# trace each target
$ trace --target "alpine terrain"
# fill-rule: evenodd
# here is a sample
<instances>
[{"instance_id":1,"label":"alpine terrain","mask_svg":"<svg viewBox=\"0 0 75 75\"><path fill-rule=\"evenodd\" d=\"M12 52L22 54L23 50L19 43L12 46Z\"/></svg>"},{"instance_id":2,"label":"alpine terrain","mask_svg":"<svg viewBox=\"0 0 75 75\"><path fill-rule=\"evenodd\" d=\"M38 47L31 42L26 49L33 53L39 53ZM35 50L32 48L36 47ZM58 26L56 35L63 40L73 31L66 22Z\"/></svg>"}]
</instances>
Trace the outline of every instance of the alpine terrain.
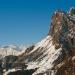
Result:
<instances>
[{"instance_id":1,"label":"alpine terrain","mask_svg":"<svg viewBox=\"0 0 75 75\"><path fill-rule=\"evenodd\" d=\"M4 57L3 56L0 60L1 61L0 64L0 73L3 75L75 75L75 8L71 8L70 11L66 12L60 11L59 10L54 13L52 17L49 33L48 34L42 41L38 42L38 43L26 48L25 51L24 51L17 55L8 55Z\"/></svg>"}]
</instances>

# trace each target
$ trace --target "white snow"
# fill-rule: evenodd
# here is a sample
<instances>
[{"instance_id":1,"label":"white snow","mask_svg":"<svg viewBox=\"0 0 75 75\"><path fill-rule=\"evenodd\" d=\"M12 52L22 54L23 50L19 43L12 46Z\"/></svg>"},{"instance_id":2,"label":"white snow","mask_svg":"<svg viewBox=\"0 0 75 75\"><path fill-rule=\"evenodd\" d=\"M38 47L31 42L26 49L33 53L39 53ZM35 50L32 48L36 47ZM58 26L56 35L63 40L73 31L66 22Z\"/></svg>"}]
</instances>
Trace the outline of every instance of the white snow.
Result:
<instances>
[{"instance_id":1,"label":"white snow","mask_svg":"<svg viewBox=\"0 0 75 75\"><path fill-rule=\"evenodd\" d=\"M52 40L51 36L48 36L40 42L35 45L35 47L29 54L33 52L39 48L39 47L43 48L41 47L46 47L50 40Z\"/></svg>"},{"instance_id":2,"label":"white snow","mask_svg":"<svg viewBox=\"0 0 75 75\"><path fill-rule=\"evenodd\" d=\"M10 69L3 74L3 75L7 75L12 72L15 72L22 69L18 69L12 68L14 69Z\"/></svg>"},{"instance_id":3,"label":"white snow","mask_svg":"<svg viewBox=\"0 0 75 75\"><path fill-rule=\"evenodd\" d=\"M38 57L40 58L38 58L37 61L31 62L29 63L27 69L33 69L38 68L37 71L36 71L32 74L34 75L45 72L49 69L50 69L54 66L53 62L58 58L60 53L61 53L62 48L60 48L56 50L54 45L52 43L52 37L50 36L48 36L40 42L36 44L34 48L29 54L34 52L35 51L40 47L41 49L42 47L45 48L41 51L44 53L40 56ZM38 60L39 59L41 58L40 57L44 57L41 59L41 61L38 61ZM45 57L42 56L47 55Z\"/></svg>"},{"instance_id":4,"label":"white snow","mask_svg":"<svg viewBox=\"0 0 75 75\"><path fill-rule=\"evenodd\" d=\"M5 56L12 55L16 55L17 56L23 53L23 51L24 53L27 47L25 46L21 46L17 47L16 45L9 45L7 46L1 46L0 49L0 55Z\"/></svg>"},{"instance_id":5,"label":"white snow","mask_svg":"<svg viewBox=\"0 0 75 75\"><path fill-rule=\"evenodd\" d=\"M11 72L15 72L17 70L13 69L11 69L7 71L2 75L7 75Z\"/></svg>"},{"instance_id":6,"label":"white snow","mask_svg":"<svg viewBox=\"0 0 75 75\"><path fill-rule=\"evenodd\" d=\"M31 62L29 63L28 64L27 70L28 69L34 69L38 67L38 63L36 62Z\"/></svg>"},{"instance_id":7,"label":"white snow","mask_svg":"<svg viewBox=\"0 0 75 75\"><path fill-rule=\"evenodd\" d=\"M4 56L11 55L15 55L20 51L15 50L11 48L0 48L0 55Z\"/></svg>"}]
</instances>

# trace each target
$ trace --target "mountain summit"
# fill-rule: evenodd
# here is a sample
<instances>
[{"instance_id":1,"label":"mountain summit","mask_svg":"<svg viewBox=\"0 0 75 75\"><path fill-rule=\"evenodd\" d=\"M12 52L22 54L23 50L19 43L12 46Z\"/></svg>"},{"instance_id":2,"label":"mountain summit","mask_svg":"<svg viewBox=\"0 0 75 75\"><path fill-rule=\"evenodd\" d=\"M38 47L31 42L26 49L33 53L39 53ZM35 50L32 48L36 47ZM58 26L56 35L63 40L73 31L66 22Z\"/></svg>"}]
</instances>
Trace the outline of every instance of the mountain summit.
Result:
<instances>
[{"instance_id":1,"label":"mountain summit","mask_svg":"<svg viewBox=\"0 0 75 75\"><path fill-rule=\"evenodd\" d=\"M25 69L23 66L24 69L28 71L28 70L32 70L32 69L36 71L31 74L28 75L75 75L75 8L71 8L69 12L57 11L53 14L51 23L50 27L51 26L48 34L44 39L36 44L29 47L24 51L26 52L24 52L19 55L18 54L18 58L12 65L16 67L14 68L19 67L22 65L19 65L21 63L23 63L27 65L27 66ZM7 74L10 75L9 71L7 71ZM17 67L17 64L15 63L18 63L18 65ZM17 72L17 70L14 71Z\"/></svg>"}]
</instances>

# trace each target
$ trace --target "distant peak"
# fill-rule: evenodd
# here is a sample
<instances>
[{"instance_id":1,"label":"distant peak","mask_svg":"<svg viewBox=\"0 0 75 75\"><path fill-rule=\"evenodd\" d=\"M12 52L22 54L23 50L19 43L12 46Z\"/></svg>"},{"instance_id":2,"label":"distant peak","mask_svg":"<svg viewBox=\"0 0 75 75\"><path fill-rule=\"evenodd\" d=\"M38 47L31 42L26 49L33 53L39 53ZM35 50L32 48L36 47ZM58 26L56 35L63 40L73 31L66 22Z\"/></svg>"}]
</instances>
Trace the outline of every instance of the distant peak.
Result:
<instances>
[{"instance_id":1,"label":"distant peak","mask_svg":"<svg viewBox=\"0 0 75 75\"><path fill-rule=\"evenodd\" d=\"M70 16L75 15L75 7L71 7L69 11L69 14L72 15Z\"/></svg>"}]
</instances>

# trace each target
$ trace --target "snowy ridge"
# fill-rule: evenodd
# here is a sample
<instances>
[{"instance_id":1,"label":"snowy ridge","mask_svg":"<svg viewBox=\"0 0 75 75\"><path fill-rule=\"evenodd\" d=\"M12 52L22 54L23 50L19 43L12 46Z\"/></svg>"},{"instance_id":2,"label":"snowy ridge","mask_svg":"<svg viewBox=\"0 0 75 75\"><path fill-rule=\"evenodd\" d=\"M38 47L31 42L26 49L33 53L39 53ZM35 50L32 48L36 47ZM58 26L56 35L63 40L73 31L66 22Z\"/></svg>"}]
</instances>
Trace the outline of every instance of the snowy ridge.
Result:
<instances>
[{"instance_id":1,"label":"snowy ridge","mask_svg":"<svg viewBox=\"0 0 75 75\"><path fill-rule=\"evenodd\" d=\"M52 40L52 38L49 38L52 36L48 36L40 42L36 44L35 43L35 48L29 53L31 53L38 49L39 47L43 48L41 47L46 47L50 40Z\"/></svg>"},{"instance_id":2,"label":"snowy ridge","mask_svg":"<svg viewBox=\"0 0 75 75\"><path fill-rule=\"evenodd\" d=\"M6 46L1 46L0 49L0 55L4 56L13 55L17 55L17 56L24 52L26 50L26 46L22 46L18 47L15 45L10 45Z\"/></svg>"},{"instance_id":3,"label":"snowy ridge","mask_svg":"<svg viewBox=\"0 0 75 75\"><path fill-rule=\"evenodd\" d=\"M11 55L15 55L20 52L16 50L11 48L0 48L0 55L5 56Z\"/></svg>"},{"instance_id":4,"label":"snowy ridge","mask_svg":"<svg viewBox=\"0 0 75 75\"><path fill-rule=\"evenodd\" d=\"M44 39L42 41L35 45L34 49L28 54L36 52L36 51L40 47L40 48L43 47L44 49L42 50L43 54L41 56L40 55L38 59L36 59L36 61L33 62L29 62L27 69L35 69L35 68L39 68L39 69L37 69L37 71L33 75L39 74L40 73L46 72L48 69L52 69L54 65L53 63L58 58L61 52L62 48L57 49L56 51L55 46L52 44L52 37L51 36L48 36ZM41 57L44 57L41 59ZM41 60L41 61L38 61L38 60ZM44 50L45 49L45 51ZM46 48L46 49L45 48ZM44 51L44 52L43 51Z\"/></svg>"}]
</instances>

